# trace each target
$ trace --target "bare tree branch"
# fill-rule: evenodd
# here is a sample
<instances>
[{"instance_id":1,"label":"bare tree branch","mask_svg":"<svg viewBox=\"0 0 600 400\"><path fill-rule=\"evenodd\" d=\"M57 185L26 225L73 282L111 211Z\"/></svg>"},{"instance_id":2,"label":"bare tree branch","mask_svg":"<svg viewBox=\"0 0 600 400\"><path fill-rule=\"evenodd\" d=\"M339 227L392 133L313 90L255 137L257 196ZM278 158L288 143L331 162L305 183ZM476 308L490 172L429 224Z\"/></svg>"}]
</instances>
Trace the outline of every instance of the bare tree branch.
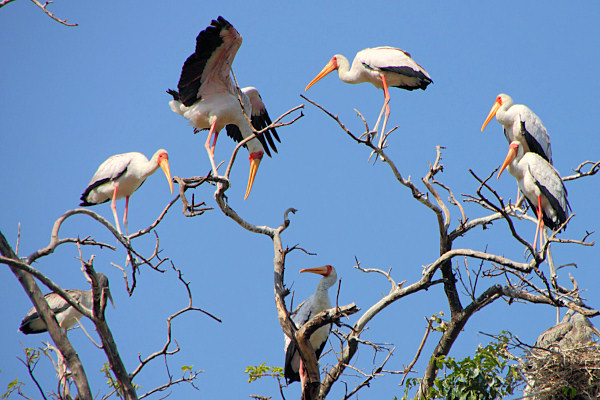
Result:
<instances>
[{"instance_id":1,"label":"bare tree branch","mask_svg":"<svg viewBox=\"0 0 600 400\"><path fill-rule=\"evenodd\" d=\"M38 313L46 325L49 333L56 346L64 357L73 374L73 378L78 390L80 396L84 398L92 398L90 387L82 363L67 337L65 332L61 329L53 313L39 288L31 275L18 268L8 265L21 284L34 305ZM0 233L0 253L5 257L18 261L17 257L1 232Z\"/></svg>"},{"instance_id":2,"label":"bare tree branch","mask_svg":"<svg viewBox=\"0 0 600 400\"><path fill-rule=\"evenodd\" d=\"M569 176L562 177L562 180L566 182L567 181L574 180L578 179L582 177L595 175L600 169L600 161L595 162L591 161L586 161L581 163L578 167L572 170L577 173ZM588 171L582 171L582 169L587 166L591 166Z\"/></svg>"},{"instance_id":3,"label":"bare tree branch","mask_svg":"<svg viewBox=\"0 0 600 400\"><path fill-rule=\"evenodd\" d=\"M51 12L47 9L47 6L54 3L54 1L47 1L43 4L42 4L37 0L31 0L35 5L42 9L44 13L54 20L66 26L71 27L75 27L79 25L77 23L73 24L71 24L67 23L67 19L62 20L58 18ZM1 7L5 4L0 3L0 7Z\"/></svg>"}]
</instances>

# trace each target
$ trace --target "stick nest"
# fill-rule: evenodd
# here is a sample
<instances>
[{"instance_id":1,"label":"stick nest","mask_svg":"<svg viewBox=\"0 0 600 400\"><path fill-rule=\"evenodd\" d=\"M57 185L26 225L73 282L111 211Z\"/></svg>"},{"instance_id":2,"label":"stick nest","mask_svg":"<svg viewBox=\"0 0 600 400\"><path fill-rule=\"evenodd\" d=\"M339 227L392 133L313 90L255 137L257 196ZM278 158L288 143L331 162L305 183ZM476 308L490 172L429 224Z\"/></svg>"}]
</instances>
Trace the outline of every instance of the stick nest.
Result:
<instances>
[{"instance_id":1,"label":"stick nest","mask_svg":"<svg viewBox=\"0 0 600 400\"><path fill-rule=\"evenodd\" d=\"M565 348L557 348L545 349L535 348L529 353L522 365L522 373L529 386L529 399L542 400L577 400L600 399L600 345L593 343L588 343L584 345L577 345Z\"/></svg>"}]
</instances>

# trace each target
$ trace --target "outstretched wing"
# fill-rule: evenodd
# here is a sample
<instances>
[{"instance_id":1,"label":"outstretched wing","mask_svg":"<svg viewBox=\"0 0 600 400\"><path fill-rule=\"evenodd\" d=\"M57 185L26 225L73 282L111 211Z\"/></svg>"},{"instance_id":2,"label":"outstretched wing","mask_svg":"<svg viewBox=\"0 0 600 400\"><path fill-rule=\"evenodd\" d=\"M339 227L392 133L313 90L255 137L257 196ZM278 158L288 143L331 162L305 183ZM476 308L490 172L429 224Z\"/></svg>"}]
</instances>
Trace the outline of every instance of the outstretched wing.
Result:
<instances>
[{"instance_id":1,"label":"outstretched wing","mask_svg":"<svg viewBox=\"0 0 600 400\"><path fill-rule=\"evenodd\" d=\"M204 30L200 32L196 39L196 48L194 53L188 57L183 66L178 87L178 93L179 101L188 107L201 99L204 85L210 86L214 85L231 86L230 69L236 54L242 42L242 37L228 21L220 16L216 20L212 20L210 25Z\"/></svg>"}]
</instances>

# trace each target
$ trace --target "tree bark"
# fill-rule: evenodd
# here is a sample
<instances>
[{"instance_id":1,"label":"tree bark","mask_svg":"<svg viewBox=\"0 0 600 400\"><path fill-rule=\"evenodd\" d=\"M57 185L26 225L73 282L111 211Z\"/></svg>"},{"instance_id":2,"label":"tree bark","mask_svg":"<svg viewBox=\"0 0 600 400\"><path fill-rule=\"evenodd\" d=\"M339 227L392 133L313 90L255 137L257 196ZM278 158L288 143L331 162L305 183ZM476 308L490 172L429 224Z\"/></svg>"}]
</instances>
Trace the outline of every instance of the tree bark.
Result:
<instances>
[{"instance_id":1,"label":"tree bark","mask_svg":"<svg viewBox=\"0 0 600 400\"><path fill-rule=\"evenodd\" d=\"M54 343L61 353L67 365L71 371L73 379L78 391L78 398L88 400L92 400L92 396L87 377L82 363L67 337L65 332L59 325L44 296L31 275L19 269L9 265L9 266L21 284L34 305L38 313L47 326L50 335ZM1 231L0 232L0 253L4 256L15 260L19 260L17 256L12 249Z\"/></svg>"}]
</instances>

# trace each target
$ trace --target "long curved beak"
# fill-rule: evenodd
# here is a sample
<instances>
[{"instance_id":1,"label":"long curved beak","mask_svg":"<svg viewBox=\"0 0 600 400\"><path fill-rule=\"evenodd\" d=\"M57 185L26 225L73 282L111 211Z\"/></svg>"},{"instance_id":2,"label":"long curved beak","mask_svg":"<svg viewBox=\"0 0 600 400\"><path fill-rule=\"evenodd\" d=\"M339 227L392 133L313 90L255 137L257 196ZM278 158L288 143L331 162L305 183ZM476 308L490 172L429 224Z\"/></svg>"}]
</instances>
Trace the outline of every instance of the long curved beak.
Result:
<instances>
[{"instance_id":1,"label":"long curved beak","mask_svg":"<svg viewBox=\"0 0 600 400\"><path fill-rule=\"evenodd\" d=\"M173 193L173 186L168 159L162 159L159 161L159 165L163 171L168 181L171 193L172 195Z\"/></svg>"},{"instance_id":2,"label":"long curved beak","mask_svg":"<svg viewBox=\"0 0 600 400\"><path fill-rule=\"evenodd\" d=\"M250 156L250 170L248 182L244 199L245 201L248 197L252 188L255 177L258 170L258 168L262 159L262 152L258 152L261 154L257 156L254 155L258 153L252 153Z\"/></svg>"},{"instance_id":3,"label":"long curved beak","mask_svg":"<svg viewBox=\"0 0 600 400\"><path fill-rule=\"evenodd\" d=\"M487 117L481 128L482 133L484 129L489 122L496 114L498 110L501 106L501 104L500 100L496 100Z\"/></svg>"},{"instance_id":4,"label":"long curved beak","mask_svg":"<svg viewBox=\"0 0 600 400\"><path fill-rule=\"evenodd\" d=\"M104 287L103 290L103 294L107 295L106 296L104 299L105 302L107 297L110 301L113 307L113 309L116 309L115 304L110 291L109 287ZM104 306L105 308L105 305Z\"/></svg>"},{"instance_id":5,"label":"long curved beak","mask_svg":"<svg viewBox=\"0 0 600 400\"><path fill-rule=\"evenodd\" d=\"M329 62L315 78L306 86L305 91L306 91L314 84L328 74L337 69L337 66L334 58L332 58Z\"/></svg>"},{"instance_id":6,"label":"long curved beak","mask_svg":"<svg viewBox=\"0 0 600 400\"><path fill-rule=\"evenodd\" d=\"M514 160L517 155L518 151L518 144L513 144L511 143L510 147L509 145L509 150L504 162L497 176L498 180L500 176L506 167Z\"/></svg>"},{"instance_id":7,"label":"long curved beak","mask_svg":"<svg viewBox=\"0 0 600 400\"><path fill-rule=\"evenodd\" d=\"M326 266L318 267L303 269L299 271L300 273L309 272L318 274L326 276L329 270Z\"/></svg>"}]
</instances>

